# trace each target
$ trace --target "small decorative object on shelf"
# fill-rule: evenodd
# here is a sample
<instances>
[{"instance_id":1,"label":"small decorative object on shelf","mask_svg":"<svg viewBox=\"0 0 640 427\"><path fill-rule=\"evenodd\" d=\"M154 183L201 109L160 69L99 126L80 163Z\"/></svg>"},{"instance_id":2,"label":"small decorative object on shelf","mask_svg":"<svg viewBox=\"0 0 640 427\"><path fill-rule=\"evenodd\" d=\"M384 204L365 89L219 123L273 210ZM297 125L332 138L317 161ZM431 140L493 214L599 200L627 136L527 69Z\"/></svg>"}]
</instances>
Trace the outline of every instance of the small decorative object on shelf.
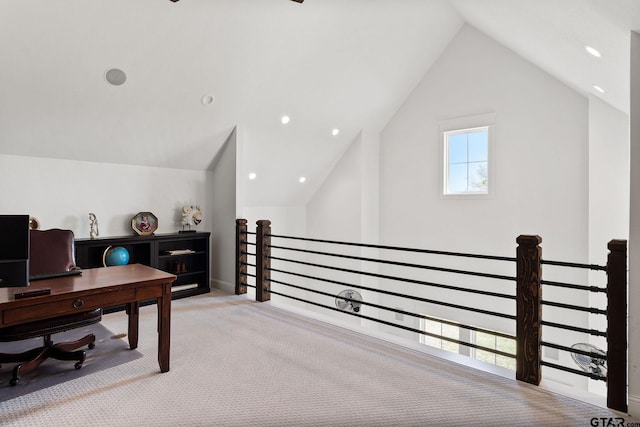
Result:
<instances>
[{"instance_id":1,"label":"small decorative object on shelf","mask_svg":"<svg viewBox=\"0 0 640 427\"><path fill-rule=\"evenodd\" d=\"M90 239L94 239L99 236L98 222L97 219L96 215L93 213L89 213L90 229Z\"/></svg>"},{"instance_id":2,"label":"small decorative object on shelf","mask_svg":"<svg viewBox=\"0 0 640 427\"><path fill-rule=\"evenodd\" d=\"M104 268L105 267L122 265L126 265L129 263L130 257L129 251L123 247L119 246L113 247L114 246L109 246L104 250L102 259Z\"/></svg>"},{"instance_id":3,"label":"small decorative object on shelf","mask_svg":"<svg viewBox=\"0 0 640 427\"><path fill-rule=\"evenodd\" d=\"M191 225L196 226L202 222L202 213L199 206L184 206L182 209L182 223L183 229L179 233L190 232L194 232L196 231L191 229Z\"/></svg>"},{"instance_id":4,"label":"small decorative object on shelf","mask_svg":"<svg viewBox=\"0 0 640 427\"><path fill-rule=\"evenodd\" d=\"M150 212L140 212L132 218L131 225L133 230L139 235L151 235L157 230L158 226L158 220L156 216Z\"/></svg>"},{"instance_id":5,"label":"small decorative object on shelf","mask_svg":"<svg viewBox=\"0 0 640 427\"><path fill-rule=\"evenodd\" d=\"M33 230L38 230L40 226L38 219L32 216L30 216L29 219L29 228Z\"/></svg>"}]
</instances>

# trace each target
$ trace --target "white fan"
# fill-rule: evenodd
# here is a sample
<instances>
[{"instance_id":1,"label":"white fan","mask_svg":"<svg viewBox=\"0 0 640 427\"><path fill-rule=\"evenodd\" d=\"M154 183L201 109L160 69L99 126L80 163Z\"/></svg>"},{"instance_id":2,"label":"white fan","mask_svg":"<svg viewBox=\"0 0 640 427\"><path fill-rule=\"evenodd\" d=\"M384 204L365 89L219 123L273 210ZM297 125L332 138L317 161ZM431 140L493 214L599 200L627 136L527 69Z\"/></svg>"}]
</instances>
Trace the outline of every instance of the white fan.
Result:
<instances>
[{"instance_id":1,"label":"white fan","mask_svg":"<svg viewBox=\"0 0 640 427\"><path fill-rule=\"evenodd\" d=\"M337 296L335 300L336 307L341 310L346 311L359 312L361 305L362 297L360 293L351 289L347 289L340 292Z\"/></svg>"},{"instance_id":2,"label":"white fan","mask_svg":"<svg viewBox=\"0 0 640 427\"><path fill-rule=\"evenodd\" d=\"M607 373L606 360L572 352L571 355L575 363L581 367L586 372L606 377ZM606 356L606 353L602 350L588 343L575 343L571 348L596 354Z\"/></svg>"}]
</instances>

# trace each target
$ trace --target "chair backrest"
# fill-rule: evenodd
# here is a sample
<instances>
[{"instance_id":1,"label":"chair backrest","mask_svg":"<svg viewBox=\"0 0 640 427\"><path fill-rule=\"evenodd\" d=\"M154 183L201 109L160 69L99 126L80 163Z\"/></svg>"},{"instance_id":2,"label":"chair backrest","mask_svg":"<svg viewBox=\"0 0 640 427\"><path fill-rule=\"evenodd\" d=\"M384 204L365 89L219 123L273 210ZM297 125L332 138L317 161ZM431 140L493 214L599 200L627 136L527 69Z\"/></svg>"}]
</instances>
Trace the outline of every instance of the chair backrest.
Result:
<instances>
[{"instance_id":1,"label":"chair backrest","mask_svg":"<svg viewBox=\"0 0 640 427\"><path fill-rule=\"evenodd\" d=\"M50 273L56 273L70 270L76 266L75 261L74 236L72 230L53 229L48 230L30 230L30 241L29 274L34 275Z\"/></svg>"}]
</instances>

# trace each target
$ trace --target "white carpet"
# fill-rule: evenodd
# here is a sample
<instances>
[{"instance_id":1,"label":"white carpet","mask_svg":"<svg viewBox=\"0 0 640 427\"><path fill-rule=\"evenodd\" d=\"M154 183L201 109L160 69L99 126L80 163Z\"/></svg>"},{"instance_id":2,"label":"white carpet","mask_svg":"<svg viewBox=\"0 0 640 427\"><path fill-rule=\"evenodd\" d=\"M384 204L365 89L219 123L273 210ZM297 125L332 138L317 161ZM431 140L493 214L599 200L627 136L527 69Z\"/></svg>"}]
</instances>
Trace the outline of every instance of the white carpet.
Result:
<instances>
[{"instance_id":1,"label":"white carpet","mask_svg":"<svg viewBox=\"0 0 640 427\"><path fill-rule=\"evenodd\" d=\"M63 382L89 375L100 370L107 369L119 364L126 363L143 356L139 351L129 349L128 341L118 338L101 323L56 334L52 338L54 343L75 340L92 333L96 335L96 345L94 349L89 350L86 346L82 348L86 353L86 359L81 369L77 370L74 367L75 361L60 361L53 359L48 359L35 371L24 376L16 386L10 386L9 381L12 377L13 369L16 363L3 364L0 368L0 402L47 388ZM41 346L43 341L40 337L11 343L0 343L0 352L17 353Z\"/></svg>"},{"instance_id":2,"label":"white carpet","mask_svg":"<svg viewBox=\"0 0 640 427\"><path fill-rule=\"evenodd\" d=\"M518 426L588 426L592 417L617 417L610 411L507 379L459 365L343 329L318 322L240 297L206 296L173 301L171 371L160 375L157 361L156 310L154 306L141 308L140 345L141 358L0 403L0 423L12 426L79 425L125 426L214 426L429 426L433 425ZM126 331L126 317L122 312L106 315L103 323L114 333Z\"/></svg>"}]
</instances>

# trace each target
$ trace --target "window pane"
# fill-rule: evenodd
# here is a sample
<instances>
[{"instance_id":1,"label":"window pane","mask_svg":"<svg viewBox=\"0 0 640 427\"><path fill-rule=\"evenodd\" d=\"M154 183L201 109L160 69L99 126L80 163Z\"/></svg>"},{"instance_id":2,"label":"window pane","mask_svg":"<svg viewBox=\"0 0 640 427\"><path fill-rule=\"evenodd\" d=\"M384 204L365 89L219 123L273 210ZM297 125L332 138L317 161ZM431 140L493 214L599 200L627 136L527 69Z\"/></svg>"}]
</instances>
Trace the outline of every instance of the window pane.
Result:
<instances>
[{"instance_id":1,"label":"window pane","mask_svg":"<svg viewBox=\"0 0 640 427\"><path fill-rule=\"evenodd\" d=\"M454 339L459 340L459 327L454 325L442 324L442 335L446 337ZM444 340L442 340L442 348L455 353L459 353L459 344Z\"/></svg>"},{"instance_id":2,"label":"window pane","mask_svg":"<svg viewBox=\"0 0 640 427\"><path fill-rule=\"evenodd\" d=\"M424 320L425 326L424 330L431 333L441 335L441 323L427 319Z\"/></svg>"},{"instance_id":3,"label":"window pane","mask_svg":"<svg viewBox=\"0 0 640 427\"><path fill-rule=\"evenodd\" d=\"M510 353L515 355L516 351L516 341L513 339L502 337L496 337L496 339L497 349L504 352Z\"/></svg>"},{"instance_id":4,"label":"window pane","mask_svg":"<svg viewBox=\"0 0 640 427\"><path fill-rule=\"evenodd\" d=\"M481 130L483 131L472 132L468 134L468 162L483 161L488 161L488 132L485 130Z\"/></svg>"},{"instance_id":5,"label":"window pane","mask_svg":"<svg viewBox=\"0 0 640 427\"><path fill-rule=\"evenodd\" d=\"M469 191L487 192L488 187L488 176L487 169L488 165L487 162L479 162L475 163L469 163Z\"/></svg>"},{"instance_id":6,"label":"window pane","mask_svg":"<svg viewBox=\"0 0 640 427\"><path fill-rule=\"evenodd\" d=\"M492 349L495 349L496 343L496 337L495 335L482 332L476 332L476 344L480 346Z\"/></svg>"},{"instance_id":7,"label":"window pane","mask_svg":"<svg viewBox=\"0 0 640 427\"><path fill-rule=\"evenodd\" d=\"M429 336L425 336L424 343L426 345L433 346L431 347L441 348L442 340L440 339L434 338Z\"/></svg>"},{"instance_id":8,"label":"window pane","mask_svg":"<svg viewBox=\"0 0 640 427\"><path fill-rule=\"evenodd\" d=\"M457 134L453 135L448 135L448 163L458 163L467 162L467 134Z\"/></svg>"},{"instance_id":9,"label":"window pane","mask_svg":"<svg viewBox=\"0 0 640 427\"><path fill-rule=\"evenodd\" d=\"M448 192L452 193L461 192L467 192L467 163L461 164L455 164L449 165L448 188Z\"/></svg>"},{"instance_id":10,"label":"window pane","mask_svg":"<svg viewBox=\"0 0 640 427\"><path fill-rule=\"evenodd\" d=\"M446 324L442 324L442 335L450 338L459 339L459 327L457 326Z\"/></svg>"}]
</instances>

